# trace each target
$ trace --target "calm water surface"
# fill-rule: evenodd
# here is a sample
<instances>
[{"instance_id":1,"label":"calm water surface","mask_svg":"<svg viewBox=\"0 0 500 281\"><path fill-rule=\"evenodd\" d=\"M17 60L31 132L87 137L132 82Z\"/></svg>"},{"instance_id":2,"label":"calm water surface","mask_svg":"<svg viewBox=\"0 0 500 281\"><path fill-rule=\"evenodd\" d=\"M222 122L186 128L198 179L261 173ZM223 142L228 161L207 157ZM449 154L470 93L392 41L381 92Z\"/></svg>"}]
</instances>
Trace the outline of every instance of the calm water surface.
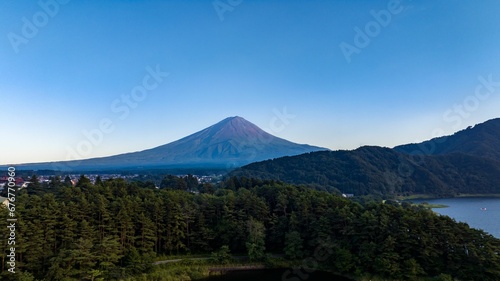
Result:
<instances>
[{"instance_id":1,"label":"calm water surface","mask_svg":"<svg viewBox=\"0 0 500 281\"><path fill-rule=\"evenodd\" d=\"M308 273L304 272L302 273L308 275L297 275L292 273L288 274L285 273L291 269L266 269L262 270L242 271L237 271L229 272L225 275L217 276L213 276L203 280L204 281L289 281L301 280L316 281L349 281L351 280L328 273L324 272L318 272Z\"/></svg>"},{"instance_id":2,"label":"calm water surface","mask_svg":"<svg viewBox=\"0 0 500 281\"><path fill-rule=\"evenodd\" d=\"M432 209L437 213L448 216L455 219L457 221L465 222L474 228L478 228L483 230L500 239L500 198L449 198L447 199L432 199L410 200L416 203L427 202L434 204L441 204L448 205L448 208L438 208Z\"/></svg>"}]
</instances>

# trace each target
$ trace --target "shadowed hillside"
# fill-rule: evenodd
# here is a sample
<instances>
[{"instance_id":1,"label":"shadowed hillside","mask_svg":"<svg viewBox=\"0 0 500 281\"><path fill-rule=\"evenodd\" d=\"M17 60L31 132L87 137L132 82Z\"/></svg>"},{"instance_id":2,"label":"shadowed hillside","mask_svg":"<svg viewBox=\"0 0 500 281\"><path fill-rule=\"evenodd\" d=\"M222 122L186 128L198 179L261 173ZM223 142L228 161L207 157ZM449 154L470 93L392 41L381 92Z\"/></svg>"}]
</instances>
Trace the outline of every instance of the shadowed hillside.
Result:
<instances>
[{"instance_id":1,"label":"shadowed hillside","mask_svg":"<svg viewBox=\"0 0 500 281\"><path fill-rule=\"evenodd\" d=\"M385 195L431 194L439 196L450 196L459 193L500 193L500 162L490 159L462 154L454 154L434 156L415 156L403 154L388 148L374 147L362 147L353 151L333 151L315 152L292 157L287 157L249 164L233 172L231 176L257 177L263 179L274 179L297 184L304 184L319 189L325 189L332 192L351 193L358 195L374 194Z\"/></svg>"},{"instance_id":2,"label":"shadowed hillside","mask_svg":"<svg viewBox=\"0 0 500 281\"><path fill-rule=\"evenodd\" d=\"M482 157L486 157L500 161L500 118L496 118L458 132L450 136L446 136L432 139L418 144L410 144L398 146L394 148L397 151L409 154L428 155L439 155L453 153L462 153Z\"/></svg>"}]
</instances>

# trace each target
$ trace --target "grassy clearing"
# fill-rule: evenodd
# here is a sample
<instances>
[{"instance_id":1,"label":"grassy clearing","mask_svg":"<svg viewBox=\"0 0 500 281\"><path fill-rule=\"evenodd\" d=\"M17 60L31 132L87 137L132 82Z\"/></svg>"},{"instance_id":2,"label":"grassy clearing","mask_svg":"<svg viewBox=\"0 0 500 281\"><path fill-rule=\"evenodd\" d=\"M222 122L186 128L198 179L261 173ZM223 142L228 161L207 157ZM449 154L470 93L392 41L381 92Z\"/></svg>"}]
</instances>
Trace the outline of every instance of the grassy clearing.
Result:
<instances>
[{"instance_id":1,"label":"grassy clearing","mask_svg":"<svg viewBox=\"0 0 500 281\"><path fill-rule=\"evenodd\" d=\"M152 273L146 274L142 274L141 276L128 278L122 281L186 281L197 280L202 279L209 276L209 265L181 265L177 264L175 265L170 265L167 267L160 267L156 268Z\"/></svg>"},{"instance_id":2,"label":"grassy clearing","mask_svg":"<svg viewBox=\"0 0 500 281\"><path fill-rule=\"evenodd\" d=\"M437 199L438 197L428 194L412 194L414 195L404 196L397 196L396 199L402 201L408 200L423 199Z\"/></svg>"},{"instance_id":3,"label":"grassy clearing","mask_svg":"<svg viewBox=\"0 0 500 281\"><path fill-rule=\"evenodd\" d=\"M198 259L203 258L207 256L194 256L191 255L187 256L176 256L160 257L164 259L176 260L181 259L179 261L158 265L155 266L153 272L134 277L120 280L123 281L191 281L203 279L211 275L221 274L216 270L211 273L210 270L216 268L260 267L264 267L268 268L268 264L266 263L244 262L240 260L234 260L225 264L220 264L210 259Z\"/></svg>"},{"instance_id":4,"label":"grassy clearing","mask_svg":"<svg viewBox=\"0 0 500 281\"><path fill-rule=\"evenodd\" d=\"M446 208L450 207L448 205L440 204L431 204L427 203L427 204L422 203L420 204L416 204L417 206L421 206L425 208L431 209L438 208Z\"/></svg>"},{"instance_id":5,"label":"grassy clearing","mask_svg":"<svg viewBox=\"0 0 500 281\"><path fill-rule=\"evenodd\" d=\"M252 262L233 261L226 264L219 264L211 260L189 260L184 256L175 256L175 259L182 259L182 261L166 264L156 266L153 272L147 274L120 280L123 281L190 281L203 280L211 275L220 275L221 273L216 270L212 272L209 270L216 268L236 268L240 267L271 268L290 268L302 266L304 261L300 260L291 261L281 258L270 258L265 262L258 263ZM368 274L362 276L344 275L333 272L332 273L358 281L397 281L392 279L388 279ZM440 276L434 277L429 277L417 279L423 281L452 281L451 277L444 275L445 279ZM331 271L326 268L315 268L314 270L318 270Z\"/></svg>"},{"instance_id":6,"label":"grassy clearing","mask_svg":"<svg viewBox=\"0 0 500 281\"><path fill-rule=\"evenodd\" d=\"M404 196L396 196L395 199L402 201L407 201L421 199L442 199L442 197L440 197L428 194L412 194L414 195ZM487 197L500 198L500 194L456 194L456 195L448 197L446 198L461 198L480 197Z\"/></svg>"},{"instance_id":7,"label":"grassy clearing","mask_svg":"<svg viewBox=\"0 0 500 281\"><path fill-rule=\"evenodd\" d=\"M500 194L460 194L458 195L455 196L461 198L480 197L487 197L500 198Z\"/></svg>"},{"instance_id":8,"label":"grassy clearing","mask_svg":"<svg viewBox=\"0 0 500 281\"><path fill-rule=\"evenodd\" d=\"M180 254L178 255L163 255L157 256L155 257L155 261L170 260L182 259L183 260L190 259L194 259L210 257L209 255L205 254L192 255L188 255L184 254L185 255Z\"/></svg>"}]
</instances>

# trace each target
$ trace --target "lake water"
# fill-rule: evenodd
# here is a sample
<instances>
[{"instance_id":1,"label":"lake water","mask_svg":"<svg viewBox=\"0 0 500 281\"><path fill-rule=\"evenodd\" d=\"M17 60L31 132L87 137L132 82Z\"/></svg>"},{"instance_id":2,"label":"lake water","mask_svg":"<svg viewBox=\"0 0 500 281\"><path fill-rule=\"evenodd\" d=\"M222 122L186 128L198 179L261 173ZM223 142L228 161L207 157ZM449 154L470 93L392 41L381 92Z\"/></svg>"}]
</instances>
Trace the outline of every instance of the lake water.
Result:
<instances>
[{"instance_id":1,"label":"lake water","mask_svg":"<svg viewBox=\"0 0 500 281\"><path fill-rule=\"evenodd\" d=\"M218 276L212 276L206 279L203 279L203 281L285 281L289 280L298 281L306 280L311 281L329 281L333 280L338 281L349 281L351 280L330 273L315 271L317 272L309 273L302 271L299 273L295 274L289 269L264 269L262 270L238 271L228 272L227 274Z\"/></svg>"},{"instance_id":2,"label":"lake water","mask_svg":"<svg viewBox=\"0 0 500 281\"><path fill-rule=\"evenodd\" d=\"M427 202L431 204L441 204L449 206L448 208L438 208L432 209L437 213L451 217L458 221L467 223L470 227L481 229L498 238L500 238L500 198L450 198L446 199L428 199L410 200L415 203Z\"/></svg>"}]
</instances>

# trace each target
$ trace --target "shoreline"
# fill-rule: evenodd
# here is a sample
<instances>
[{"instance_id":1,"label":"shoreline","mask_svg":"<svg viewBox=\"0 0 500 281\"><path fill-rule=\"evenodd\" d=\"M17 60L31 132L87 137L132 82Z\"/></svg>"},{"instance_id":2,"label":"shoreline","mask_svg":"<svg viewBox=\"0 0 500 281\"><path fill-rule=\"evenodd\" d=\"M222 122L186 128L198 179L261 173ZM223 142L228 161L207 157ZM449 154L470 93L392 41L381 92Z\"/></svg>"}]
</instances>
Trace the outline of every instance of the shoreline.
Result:
<instances>
[{"instance_id":1,"label":"shoreline","mask_svg":"<svg viewBox=\"0 0 500 281\"><path fill-rule=\"evenodd\" d=\"M428 200L435 199L442 199L463 198L500 198L500 194L458 194L454 196L449 196L441 197L428 194L413 194L415 195L405 196L398 196L394 197L398 200L405 201L415 200L430 199Z\"/></svg>"}]
</instances>

